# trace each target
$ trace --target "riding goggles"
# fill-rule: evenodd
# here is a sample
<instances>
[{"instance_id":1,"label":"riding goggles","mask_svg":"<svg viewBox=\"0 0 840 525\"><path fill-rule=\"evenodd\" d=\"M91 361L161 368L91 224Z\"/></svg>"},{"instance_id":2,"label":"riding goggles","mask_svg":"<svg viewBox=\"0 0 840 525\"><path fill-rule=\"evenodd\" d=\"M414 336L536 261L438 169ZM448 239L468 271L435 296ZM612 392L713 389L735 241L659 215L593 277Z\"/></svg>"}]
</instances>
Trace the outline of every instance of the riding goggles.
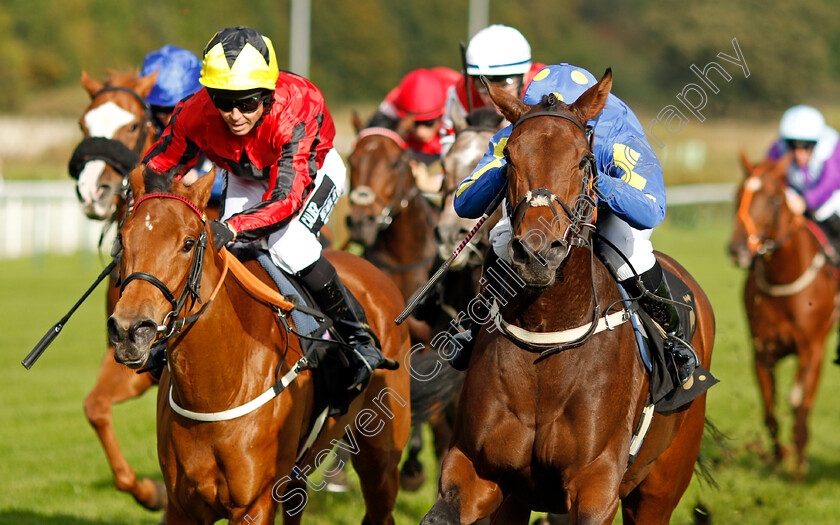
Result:
<instances>
[{"instance_id":1,"label":"riding goggles","mask_svg":"<svg viewBox=\"0 0 840 525\"><path fill-rule=\"evenodd\" d=\"M216 108L224 112L231 112L235 108L239 109L241 113L250 113L256 111L260 106L263 99L261 93L237 99L233 99L211 95L211 100Z\"/></svg>"},{"instance_id":2,"label":"riding goggles","mask_svg":"<svg viewBox=\"0 0 840 525\"><path fill-rule=\"evenodd\" d=\"M799 149L810 151L816 146L816 141L796 140L786 140L787 147L792 151Z\"/></svg>"},{"instance_id":3,"label":"riding goggles","mask_svg":"<svg viewBox=\"0 0 840 525\"><path fill-rule=\"evenodd\" d=\"M509 86L519 86L522 79L522 75L502 75L500 76L486 76L488 83L498 88L505 88ZM488 89L479 80L476 84L476 89L478 93L487 93Z\"/></svg>"}]
</instances>

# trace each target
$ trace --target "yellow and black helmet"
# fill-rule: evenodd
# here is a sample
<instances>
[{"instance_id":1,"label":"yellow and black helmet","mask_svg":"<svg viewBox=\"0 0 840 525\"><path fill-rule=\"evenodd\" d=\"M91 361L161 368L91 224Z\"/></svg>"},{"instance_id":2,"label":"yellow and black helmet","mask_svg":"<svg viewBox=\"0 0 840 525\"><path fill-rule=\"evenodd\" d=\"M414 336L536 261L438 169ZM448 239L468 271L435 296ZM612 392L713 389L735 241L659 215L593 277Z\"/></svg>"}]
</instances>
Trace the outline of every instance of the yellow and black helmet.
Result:
<instances>
[{"instance_id":1,"label":"yellow and black helmet","mask_svg":"<svg viewBox=\"0 0 840 525\"><path fill-rule=\"evenodd\" d=\"M274 90L279 73L275 52L271 40L252 28L238 26L223 29L216 33L204 49L200 80L201 84L211 89L241 91L260 88Z\"/></svg>"}]
</instances>

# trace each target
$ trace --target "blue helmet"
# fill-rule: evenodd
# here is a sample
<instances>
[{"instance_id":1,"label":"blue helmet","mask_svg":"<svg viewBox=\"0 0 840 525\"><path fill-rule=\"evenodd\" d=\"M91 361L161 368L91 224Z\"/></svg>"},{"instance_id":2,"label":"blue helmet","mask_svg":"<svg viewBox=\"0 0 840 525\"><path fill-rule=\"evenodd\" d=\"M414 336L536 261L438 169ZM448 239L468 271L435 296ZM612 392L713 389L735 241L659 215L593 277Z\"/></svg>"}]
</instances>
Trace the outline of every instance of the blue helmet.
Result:
<instances>
[{"instance_id":1,"label":"blue helmet","mask_svg":"<svg viewBox=\"0 0 840 525\"><path fill-rule=\"evenodd\" d=\"M590 87L599 81L588 71L582 68L565 63L560 64L546 66L535 75L523 96L523 101L528 104L534 105L539 103L544 95L554 93L564 103L571 104L578 98Z\"/></svg>"},{"instance_id":2,"label":"blue helmet","mask_svg":"<svg viewBox=\"0 0 840 525\"><path fill-rule=\"evenodd\" d=\"M174 107L183 98L196 92L203 86L199 83L201 64L200 60L191 52L173 45L167 45L146 55L142 67L141 76L146 76L158 71L156 83L145 100L152 106Z\"/></svg>"}]
</instances>

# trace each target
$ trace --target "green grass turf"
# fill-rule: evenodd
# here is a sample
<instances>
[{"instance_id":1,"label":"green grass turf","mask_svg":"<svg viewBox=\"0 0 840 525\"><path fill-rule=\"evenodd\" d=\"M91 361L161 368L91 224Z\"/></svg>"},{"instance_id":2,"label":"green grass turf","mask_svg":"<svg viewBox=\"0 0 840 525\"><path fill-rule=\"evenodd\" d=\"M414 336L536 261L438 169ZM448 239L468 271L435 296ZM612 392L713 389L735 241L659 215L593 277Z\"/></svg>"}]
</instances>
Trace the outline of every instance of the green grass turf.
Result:
<instances>
[{"instance_id":1,"label":"green grass turf","mask_svg":"<svg viewBox=\"0 0 840 525\"><path fill-rule=\"evenodd\" d=\"M83 399L94 383L105 345L104 287L98 290L77 312L38 363L28 372L19 362L51 326L63 316L101 270L102 264L89 253L70 257L42 257L0 262L0 367L3 371L0 397L0 524L30 524L53 523L81 525L158 523L159 514L142 510L130 496L116 491L102 450L83 414ZM692 510L700 500L712 512L714 523L781 524L837 523L840 507L836 496L840 487L840 426L835 400L840 396L839 369L829 363L831 355L825 356L824 375L811 420L811 435L808 452L810 470L804 483L793 482L789 463L778 469L764 464L755 448L768 443L761 419L758 394L752 371L752 356L740 297L744 274L732 266L724 254L731 228L731 207L714 206L697 209L674 208L653 236L654 246L678 259L701 283L716 309L717 333L712 372L722 381L709 392L707 416L727 437L722 446L708 440L703 451L711 462L717 489L695 477L671 523L690 523ZM124 453L139 475L160 479L154 448L154 391L114 408L114 422ZM358 524L363 512L357 479L352 475L353 490L345 494L311 493L303 522L318 524ZM399 495L395 517L398 524L417 523L435 500L436 484L430 480L420 493ZM795 363L789 358L779 370L782 436L789 444L791 418L786 406ZM429 450L423 458L430 473L436 473ZM831 354L836 339L833 334L826 346Z\"/></svg>"}]
</instances>

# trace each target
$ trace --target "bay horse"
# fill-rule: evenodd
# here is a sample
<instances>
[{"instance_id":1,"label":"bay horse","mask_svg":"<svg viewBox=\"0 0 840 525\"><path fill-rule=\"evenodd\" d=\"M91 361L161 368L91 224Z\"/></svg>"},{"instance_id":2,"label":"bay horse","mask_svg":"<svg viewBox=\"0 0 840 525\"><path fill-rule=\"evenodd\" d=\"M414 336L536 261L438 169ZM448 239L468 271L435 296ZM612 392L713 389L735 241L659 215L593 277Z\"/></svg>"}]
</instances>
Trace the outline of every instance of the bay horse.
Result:
<instances>
[{"instance_id":1,"label":"bay horse","mask_svg":"<svg viewBox=\"0 0 840 525\"><path fill-rule=\"evenodd\" d=\"M492 515L498 524L527 524L531 510L568 514L571 523L611 523L621 502L624 523L667 523L692 477L704 427L705 394L674 410L653 414L645 439L630 462L631 441L644 413L650 381L641 361L631 323L613 323L624 304L619 289L605 265L594 255L589 237L595 208L591 190L597 173L584 126L602 111L613 82L609 68L602 79L569 106L550 95L533 107L491 85L490 96L514 128L505 148L512 234L509 250L513 261L509 266L521 288L501 306L486 293L476 298L491 309L477 337L460 399L453 438L443 462L438 499L421 524L467 523ZM709 367L714 336L714 317L708 298L688 272L667 255L656 253L661 265L681 278L696 295L696 330L692 342L703 366ZM556 219L567 222L566 233L558 235L552 223Z\"/></svg>"},{"instance_id":2,"label":"bay horse","mask_svg":"<svg viewBox=\"0 0 840 525\"><path fill-rule=\"evenodd\" d=\"M433 232L439 216L439 210L426 199L415 182L406 145L405 138L411 126L411 119L405 119L395 122L379 114L374 116L366 127L355 113L352 122L357 134L357 140L348 159L350 170L350 209L346 218L349 240L362 245L365 257L381 270L395 283L406 299L427 282L437 253ZM423 482L422 465L416 458L416 453L422 446L422 436L418 427L412 439L412 457L405 465L402 478L403 488L416 491ZM428 324L410 315L408 322L413 344L429 345L431 330Z\"/></svg>"},{"instance_id":3,"label":"bay horse","mask_svg":"<svg viewBox=\"0 0 840 525\"><path fill-rule=\"evenodd\" d=\"M776 390L774 371L780 359L793 354L798 360L796 376L790 397L794 417L793 432L796 460L794 476L801 480L806 470L805 448L808 438L808 417L813 406L820 376L826 338L838 315L838 273L827 260L817 236L822 235L817 225L788 206L786 174L790 156L776 161L769 159L753 166L742 151L740 160L746 175L739 188L737 199L738 206L733 234L729 244L729 254L738 266L749 270L743 294L754 350L754 366L763 405L764 421L771 439L774 459L780 462L787 453L779 438L779 426L775 414Z\"/></svg>"},{"instance_id":4,"label":"bay horse","mask_svg":"<svg viewBox=\"0 0 840 525\"><path fill-rule=\"evenodd\" d=\"M134 72L110 72L110 76L102 83L82 71L81 82L91 99L79 122L85 138L76 149L70 162L70 172L77 180L77 193L85 213L91 219L104 221L106 230L110 225L121 221L125 213L128 173L157 138L150 109L144 100L156 82L156 73L143 77ZM103 446L117 489L130 493L138 503L150 510L160 510L166 506L166 492L162 482L145 478L139 480L120 448L113 428L112 405L140 396L157 382L148 373L137 374L116 362L113 347L109 344L100 366L97 382L84 401L85 414ZM110 316L117 300L119 291L113 274L110 279L106 299L106 313Z\"/></svg>"},{"instance_id":5,"label":"bay horse","mask_svg":"<svg viewBox=\"0 0 840 525\"><path fill-rule=\"evenodd\" d=\"M455 212L453 204L455 191L459 183L469 176L484 154L490 140L505 119L492 108L482 108L465 117L457 106L453 105L450 114L455 132L455 140L443 159L444 175L442 186L443 204L439 219L433 232L438 251L437 257L440 262L448 259L475 225L477 220L460 218ZM444 333L463 322L461 312L467 312L469 302L479 291L484 252L489 248L488 232L501 216L501 210L492 215L453 261L448 271L434 291L437 296L433 307L426 306L426 314L433 333ZM435 431L435 449L437 458L442 459L451 436L451 428L464 374L443 363L433 380L412 382L412 398L415 421L428 421ZM403 468L404 481L410 472L419 479L423 477L423 465L418 459L423 445L421 439L412 439ZM428 347L438 364L446 351L434 347L434 338Z\"/></svg>"},{"instance_id":6,"label":"bay horse","mask_svg":"<svg viewBox=\"0 0 840 525\"><path fill-rule=\"evenodd\" d=\"M189 187L161 175L144 180L142 164L130 174L135 205L120 231L124 248L120 266L123 289L107 327L117 360L133 369L143 365L160 330L167 331L168 368L163 372L158 393L157 432L159 459L168 493L166 524L209 523L228 518L232 523L274 523L277 502L284 501L284 524L299 523L306 499L304 476L313 466L324 474L338 472L332 447L343 436L353 451L353 462L360 479L366 508L363 524L394 524L392 514L398 489L398 464L410 430L409 377L405 367L393 372L376 371L365 391L353 401L347 414L329 421L309 450L322 452L303 456L297 479L291 479L296 457L313 420L314 380L302 357L300 340L289 335L276 306L254 298L250 290L226 272L235 261L225 248L218 255L204 214L214 177L201 177ZM370 263L345 252L331 252L328 256L344 282L362 304L385 355L402 363L409 348L408 329L392 322L405 305L398 289ZM251 261L249 268L267 282L271 281L259 265Z\"/></svg>"}]
</instances>

